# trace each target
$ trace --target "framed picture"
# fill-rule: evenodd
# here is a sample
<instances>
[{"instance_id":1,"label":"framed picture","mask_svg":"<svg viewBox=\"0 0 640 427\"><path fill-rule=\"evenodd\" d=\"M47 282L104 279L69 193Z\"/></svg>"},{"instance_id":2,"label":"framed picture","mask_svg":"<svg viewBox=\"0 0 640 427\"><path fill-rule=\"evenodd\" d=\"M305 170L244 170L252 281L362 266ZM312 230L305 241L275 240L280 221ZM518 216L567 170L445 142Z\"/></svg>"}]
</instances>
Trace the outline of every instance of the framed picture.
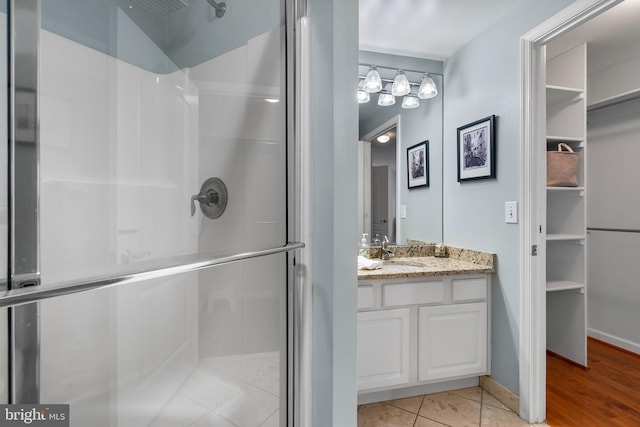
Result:
<instances>
[{"instance_id":1,"label":"framed picture","mask_svg":"<svg viewBox=\"0 0 640 427\"><path fill-rule=\"evenodd\" d=\"M495 125L495 115L490 116L458 128L457 130L458 176L458 182L469 180L487 179L496 177Z\"/></svg>"},{"instance_id":2,"label":"framed picture","mask_svg":"<svg viewBox=\"0 0 640 427\"><path fill-rule=\"evenodd\" d=\"M420 187L429 186L429 160L428 141L424 141L407 149L407 162L408 184L409 189Z\"/></svg>"}]
</instances>

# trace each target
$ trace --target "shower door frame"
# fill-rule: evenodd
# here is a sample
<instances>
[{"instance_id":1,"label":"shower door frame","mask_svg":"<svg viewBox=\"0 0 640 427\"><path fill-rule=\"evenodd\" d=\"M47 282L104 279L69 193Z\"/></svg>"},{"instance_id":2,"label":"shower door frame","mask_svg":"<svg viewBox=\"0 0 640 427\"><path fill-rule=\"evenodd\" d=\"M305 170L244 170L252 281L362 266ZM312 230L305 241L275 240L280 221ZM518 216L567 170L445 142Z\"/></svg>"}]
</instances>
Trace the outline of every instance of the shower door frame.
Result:
<instances>
[{"instance_id":1,"label":"shower door frame","mask_svg":"<svg viewBox=\"0 0 640 427\"><path fill-rule=\"evenodd\" d=\"M280 0L285 22L282 45L285 65L282 77L283 92L286 96L284 133L286 158L286 246L222 257L208 258L194 254L169 263L162 268L88 281L82 280L40 286L39 243L39 166L38 151L39 129L38 86L40 11L40 0L8 0L9 83L9 163L9 240L8 279L6 289L0 295L0 307L9 307L9 403L40 403L39 366L39 304L34 303L45 299L116 286L125 286L155 277L163 277L194 271L240 260L286 252L286 296L287 306L284 325L287 363L281 369L281 392L286 392L286 397L282 398L281 418L287 426L304 425L304 409L299 409L308 399L306 386L300 383L300 377L308 368L303 358L308 357L302 346L308 329L309 315L301 306L311 293L301 291L308 279L296 259L303 260L308 257L308 251L302 251L305 245L299 241L302 235L309 236L300 224L303 209L301 180L300 119L305 113L300 111L299 88L300 84L296 25L306 12L306 0ZM21 88L17 78L25 75L27 68L34 74L30 88L33 93L28 109L17 109L17 94ZM31 159L16 151L17 131L24 123L32 124L30 130L33 134ZM24 204L32 206L31 222L22 227L15 228L16 219L24 223ZM14 175L17 170L26 173L31 187L26 187ZM25 49L24 44L32 50L29 56L18 57L16 49ZM16 260L28 259L30 268L22 268ZM16 352L16 344L23 346L28 351Z\"/></svg>"}]
</instances>

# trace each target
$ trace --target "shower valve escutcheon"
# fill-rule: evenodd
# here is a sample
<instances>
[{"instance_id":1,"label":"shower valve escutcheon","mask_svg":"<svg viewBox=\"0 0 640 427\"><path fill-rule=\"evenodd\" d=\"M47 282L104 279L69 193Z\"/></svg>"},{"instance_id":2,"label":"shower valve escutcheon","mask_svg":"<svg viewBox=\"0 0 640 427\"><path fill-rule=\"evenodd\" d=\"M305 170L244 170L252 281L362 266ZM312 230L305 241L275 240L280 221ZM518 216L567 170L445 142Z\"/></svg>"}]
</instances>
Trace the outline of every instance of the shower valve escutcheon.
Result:
<instances>
[{"instance_id":1,"label":"shower valve escutcheon","mask_svg":"<svg viewBox=\"0 0 640 427\"><path fill-rule=\"evenodd\" d=\"M213 177L208 179L203 183L199 193L192 196L191 199L191 216L194 216L196 211L196 202L199 203L200 209L205 216L211 219L215 219L221 216L224 212L226 208L228 199L227 187L221 179Z\"/></svg>"}]
</instances>

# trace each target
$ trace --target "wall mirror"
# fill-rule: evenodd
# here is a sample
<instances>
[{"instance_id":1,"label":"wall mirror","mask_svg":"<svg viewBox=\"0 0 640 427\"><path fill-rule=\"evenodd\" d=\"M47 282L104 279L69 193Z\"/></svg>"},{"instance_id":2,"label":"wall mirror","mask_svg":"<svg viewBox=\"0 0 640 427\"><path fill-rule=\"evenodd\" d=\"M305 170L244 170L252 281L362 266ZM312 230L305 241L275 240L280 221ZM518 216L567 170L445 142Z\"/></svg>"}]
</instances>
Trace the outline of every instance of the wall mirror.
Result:
<instances>
[{"instance_id":1,"label":"wall mirror","mask_svg":"<svg viewBox=\"0 0 640 427\"><path fill-rule=\"evenodd\" d=\"M396 97L394 106L378 106L379 93L372 93L368 102L359 104L359 225L362 233L367 233L369 242L388 236L389 240L401 244L406 244L408 240L428 242L439 242L443 240L443 194L442 177L443 101L444 83L442 73L442 62L416 58L361 51L359 61L359 77L366 77L371 65L376 65L384 84L390 84L398 70L403 70L410 82L419 84L425 73L429 73L437 88L438 93L434 98L420 100L417 108L402 108L402 97ZM408 189L407 149L423 141L428 141L429 159L426 170L429 175L429 185ZM415 93L418 85L411 85Z\"/></svg>"}]
</instances>

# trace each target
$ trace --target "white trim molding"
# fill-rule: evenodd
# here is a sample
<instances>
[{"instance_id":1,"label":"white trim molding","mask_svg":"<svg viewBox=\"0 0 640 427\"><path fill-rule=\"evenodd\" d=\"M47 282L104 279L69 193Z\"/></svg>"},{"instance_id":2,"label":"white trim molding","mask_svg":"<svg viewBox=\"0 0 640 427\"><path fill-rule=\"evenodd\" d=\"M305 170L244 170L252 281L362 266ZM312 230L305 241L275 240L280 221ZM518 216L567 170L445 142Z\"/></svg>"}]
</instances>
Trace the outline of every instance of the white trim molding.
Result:
<instances>
[{"instance_id":1,"label":"white trim molding","mask_svg":"<svg viewBox=\"0 0 640 427\"><path fill-rule=\"evenodd\" d=\"M519 357L520 383L520 416L531 423L544 421L546 417L546 289L543 285L546 274L545 245L539 243L540 236L544 236L546 224L544 208L545 203L539 201L546 196L544 162L540 159L546 130L545 59L545 44L560 35L572 29L621 2L623 0L578 0L521 37L520 50L521 96L521 174L522 226L520 230L520 273L521 289ZM534 245L541 249L535 257L531 251Z\"/></svg>"}]
</instances>

